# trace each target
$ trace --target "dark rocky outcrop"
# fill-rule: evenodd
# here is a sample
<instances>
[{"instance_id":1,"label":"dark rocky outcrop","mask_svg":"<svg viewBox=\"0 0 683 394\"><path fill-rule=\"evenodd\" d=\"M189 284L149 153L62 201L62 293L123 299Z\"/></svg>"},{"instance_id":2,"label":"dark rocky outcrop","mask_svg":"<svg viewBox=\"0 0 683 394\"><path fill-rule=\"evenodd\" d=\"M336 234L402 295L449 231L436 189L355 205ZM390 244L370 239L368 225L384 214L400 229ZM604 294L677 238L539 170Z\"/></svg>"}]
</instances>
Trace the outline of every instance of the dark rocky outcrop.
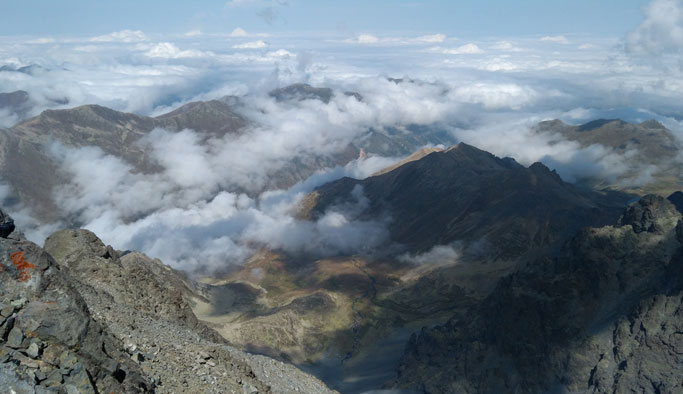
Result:
<instances>
[{"instance_id":1,"label":"dark rocky outcrop","mask_svg":"<svg viewBox=\"0 0 683 394\"><path fill-rule=\"evenodd\" d=\"M82 296L92 314L100 320L114 336L123 342L123 348L142 370L146 377L157 385L156 393L182 392L187 393L288 393L305 392L326 394L333 393L320 382L291 366L265 358L247 354L229 346L225 340L196 317L192 310L193 303L206 301L201 289L179 272L138 252L122 253L105 244L92 232L85 230L63 230L53 234L46 240L45 247Z\"/></svg>"},{"instance_id":2,"label":"dark rocky outcrop","mask_svg":"<svg viewBox=\"0 0 683 394\"><path fill-rule=\"evenodd\" d=\"M0 212L0 238L6 238L15 230L15 226L14 221L9 215L1 211Z\"/></svg>"},{"instance_id":3,"label":"dark rocky outcrop","mask_svg":"<svg viewBox=\"0 0 683 394\"><path fill-rule=\"evenodd\" d=\"M635 233L647 232L656 233L662 233L665 229L659 224L659 219L664 218L672 217L676 215L677 207L669 200L653 195L647 195L630 205L626 210L620 219L619 224L623 226L630 225Z\"/></svg>"},{"instance_id":4,"label":"dark rocky outcrop","mask_svg":"<svg viewBox=\"0 0 683 394\"><path fill-rule=\"evenodd\" d=\"M317 380L291 366L260 356L250 355L228 346L224 340L195 317L190 305L202 296L197 288L181 274L164 265L137 252L123 253L103 244L93 233L85 230L65 230L54 234L47 239L45 250L13 233L0 237L0 391L20 393L227 393L333 393ZM8 223L12 219L0 211L0 216Z\"/></svg>"},{"instance_id":5,"label":"dark rocky outcrop","mask_svg":"<svg viewBox=\"0 0 683 394\"><path fill-rule=\"evenodd\" d=\"M591 393L679 393L683 385L683 338L680 334L683 324L683 253L680 234L681 214L663 197L647 196L627 209L618 226L584 229L568 243L557 259L544 258L528 264L526 268L503 279L485 300L471 309L462 319L453 319L444 325L422 331L412 337L403 357L396 386L416 388L426 393L498 393L505 392L528 393L554 392Z\"/></svg>"},{"instance_id":6,"label":"dark rocky outcrop","mask_svg":"<svg viewBox=\"0 0 683 394\"><path fill-rule=\"evenodd\" d=\"M56 391L85 393L108 392L135 393L153 391L154 384L143 377L141 369L121 351L121 343L93 318L84 300L74 288L51 256L35 244L11 234L0 238L0 387L19 393L52 392Z\"/></svg>"},{"instance_id":7,"label":"dark rocky outcrop","mask_svg":"<svg viewBox=\"0 0 683 394\"><path fill-rule=\"evenodd\" d=\"M679 191L676 191L667 197L667 198L676 208L679 212L683 213L683 193Z\"/></svg>"}]
</instances>

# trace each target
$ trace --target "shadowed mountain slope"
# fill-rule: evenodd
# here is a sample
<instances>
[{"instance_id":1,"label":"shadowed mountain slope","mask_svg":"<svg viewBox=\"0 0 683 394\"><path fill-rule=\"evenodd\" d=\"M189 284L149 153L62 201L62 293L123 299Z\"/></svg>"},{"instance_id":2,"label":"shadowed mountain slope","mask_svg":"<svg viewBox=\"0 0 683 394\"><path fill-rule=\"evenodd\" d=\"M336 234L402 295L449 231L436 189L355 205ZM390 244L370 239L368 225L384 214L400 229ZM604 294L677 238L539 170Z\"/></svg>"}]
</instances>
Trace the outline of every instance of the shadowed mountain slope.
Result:
<instances>
[{"instance_id":1,"label":"shadowed mountain slope","mask_svg":"<svg viewBox=\"0 0 683 394\"><path fill-rule=\"evenodd\" d=\"M454 318L444 325L424 330L411 338L399 368L398 386L415 388L427 393L538 393L543 392L602 393L610 392L669 393L679 392L683 384L682 358L683 340L680 333L683 328L683 250L681 246L683 239L681 215L669 201L659 196L647 196L626 209L618 225L585 229L567 244L558 259L543 258L531 263L524 269L501 280L496 289L481 303L470 309L465 318Z\"/></svg>"},{"instance_id":2,"label":"shadowed mountain slope","mask_svg":"<svg viewBox=\"0 0 683 394\"><path fill-rule=\"evenodd\" d=\"M330 207L351 203L352 191L359 186L369 202L365 215L376 218L385 215L391 218L390 228L392 240L414 251L423 251L435 245L446 244L456 241L486 242L494 258L515 258L532 249L553 245L557 241L570 236L582 226L602 224L615 220L625 199L622 195L603 196L563 182L557 174L539 163L526 168L509 158L502 159L471 146L462 143L445 151L431 153L418 160L408 162L391 171L362 180L345 178L320 187L308 199L309 217L317 217Z\"/></svg>"}]
</instances>

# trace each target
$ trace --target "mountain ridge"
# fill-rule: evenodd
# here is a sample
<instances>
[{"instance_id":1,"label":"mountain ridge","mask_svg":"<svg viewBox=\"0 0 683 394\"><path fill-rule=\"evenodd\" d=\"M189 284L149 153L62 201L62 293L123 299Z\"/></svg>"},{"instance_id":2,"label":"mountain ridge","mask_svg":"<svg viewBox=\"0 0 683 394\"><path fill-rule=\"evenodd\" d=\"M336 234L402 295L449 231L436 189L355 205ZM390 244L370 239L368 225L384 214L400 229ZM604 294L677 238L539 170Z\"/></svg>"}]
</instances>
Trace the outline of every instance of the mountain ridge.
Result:
<instances>
[{"instance_id":1,"label":"mountain ridge","mask_svg":"<svg viewBox=\"0 0 683 394\"><path fill-rule=\"evenodd\" d=\"M421 251L436 244L444 244L462 239L480 239L487 235L483 233L471 233L468 229L475 223L487 219L491 230L500 219L508 215L504 212L512 206L522 209L530 201L537 200L549 209L548 215L558 210L562 204L553 201L560 201L585 210L586 214L603 202L609 205L608 198L564 183L557 174L540 163L536 163L526 168L509 158L501 159L464 143L445 150L432 152L417 160L408 162L388 172L360 180L345 178L323 185L313 192L315 204L309 204L312 197L308 198L309 212L301 212L305 216L313 218L320 216L328 207L349 202L351 191L357 186L362 187L364 195L371 200L367 211L384 213L403 222L390 224L393 240ZM569 223L577 223L576 212L556 222L556 226L565 226ZM418 240L414 234L445 234L436 240ZM485 217L467 217L483 210L498 209L495 215ZM450 215L469 223L461 226L451 220ZM540 207L528 205L526 209L530 215ZM512 195L499 195L498 190L515 191ZM537 233L532 233L524 242L532 242ZM546 221L539 218L538 224Z\"/></svg>"},{"instance_id":2,"label":"mountain ridge","mask_svg":"<svg viewBox=\"0 0 683 394\"><path fill-rule=\"evenodd\" d=\"M466 319L454 317L447 324L423 330L412 337L402 359L396 384L400 387L412 387L430 393L489 393L508 392L533 393L550 391L591 393L606 392L636 392L650 393L675 392L681 386L679 349L683 344L675 333L683 324L681 317L681 266L682 250L681 214L671 202L661 197L650 195L627 207L618 223L611 226L587 228L578 233L565 247L557 258L545 258L529 264L526 268L501 280L495 290L480 304L470 310Z\"/></svg>"}]
</instances>

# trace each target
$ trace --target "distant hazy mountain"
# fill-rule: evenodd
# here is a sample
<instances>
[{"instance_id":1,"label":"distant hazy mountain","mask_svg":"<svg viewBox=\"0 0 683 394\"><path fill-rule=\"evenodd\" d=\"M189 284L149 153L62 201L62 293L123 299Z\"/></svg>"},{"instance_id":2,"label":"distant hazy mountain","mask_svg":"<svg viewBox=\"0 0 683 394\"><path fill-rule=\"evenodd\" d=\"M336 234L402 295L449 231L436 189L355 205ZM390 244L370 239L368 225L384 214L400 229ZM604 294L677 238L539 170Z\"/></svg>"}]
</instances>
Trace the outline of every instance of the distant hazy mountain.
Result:
<instances>
[{"instance_id":1,"label":"distant hazy mountain","mask_svg":"<svg viewBox=\"0 0 683 394\"><path fill-rule=\"evenodd\" d=\"M298 83L279 88L278 88L270 92L269 95L279 101L297 100L316 99L328 104L334 93L332 89L328 88L319 88L306 84Z\"/></svg>"},{"instance_id":2,"label":"distant hazy mountain","mask_svg":"<svg viewBox=\"0 0 683 394\"><path fill-rule=\"evenodd\" d=\"M37 64L30 64L30 65L18 67L7 65L0 66L0 71L24 73L25 74L34 75L39 72L47 70L46 68Z\"/></svg>"},{"instance_id":3,"label":"distant hazy mountain","mask_svg":"<svg viewBox=\"0 0 683 394\"><path fill-rule=\"evenodd\" d=\"M301 100L305 100L310 99L319 100L326 104L328 104L335 92L331 88L323 87L314 87L308 84L302 83L296 83L294 84L272 90L269 95L278 101ZM363 101L363 97L359 93L347 91L342 94L354 97L359 101Z\"/></svg>"},{"instance_id":4,"label":"distant hazy mountain","mask_svg":"<svg viewBox=\"0 0 683 394\"><path fill-rule=\"evenodd\" d=\"M30 99L29 94L25 91L19 90L14 92L4 93L0 93L0 113L4 112L8 114L15 114L21 117L27 113L30 108Z\"/></svg>"},{"instance_id":5,"label":"distant hazy mountain","mask_svg":"<svg viewBox=\"0 0 683 394\"><path fill-rule=\"evenodd\" d=\"M158 166L137 142L156 127L172 131L191 129L212 137L243 132L253 121L238 113L234 100L225 98L203 102L192 102L163 115L151 117L122 112L97 105L86 105L70 109L56 110L47 110L35 117L25 120L6 130L0 129L0 177L14 189L10 202L20 200L32 208L39 219L48 221L60 218L60 213L51 199L54 186L68 182L68 175L61 173L47 152L47 144L56 141L71 147L94 146L131 164L136 172L151 173L159 170ZM387 156L404 156L427 144L444 143L450 144L454 139L438 127L433 128L408 126L412 132L393 130L369 130L343 150L329 155L313 155L297 157L274 170L267 179L262 189L246 191L252 194L266 190L287 188L311 176L315 171L344 165L359 157L362 148L366 153ZM330 88L315 88L302 84L295 84L273 92L278 99L312 98L327 102L333 93ZM7 103L18 104L28 97L25 92L2 96Z\"/></svg>"},{"instance_id":6,"label":"distant hazy mountain","mask_svg":"<svg viewBox=\"0 0 683 394\"><path fill-rule=\"evenodd\" d=\"M663 195L667 195L679 189L683 184L683 177L680 170L681 166L680 155L682 151L680 143L667 128L655 120L650 120L637 124L628 123L619 119L600 119L576 126L566 124L559 120L546 121L538 124L536 128L537 132L546 133L557 133L562 137L572 141L576 141L584 147L594 144L599 144L623 155L629 152L635 152L635 156L630 154L628 163L632 168L613 184L608 184L603 180L587 180L589 184L599 187L611 187L643 194L653 192ZM630 186L627 178L636 178L645 166L652 166L654 182L641 186Z\"/></svg>"},{"instance_id":7,"label":"distant hazy mountain","mask_svg":"<svg viewBox=\"0 0 683 394\"><path fill-rule=\"evenodd\" d=\"M68 176L60 172L47 151L47 145L55 140L71 147L94 146L131 164L138 172L152 172L158 169L157 164L150 160L144 149L136 143L154 128L160 127L173 131L178 131L188 128L215 136L238 132L247 124L247 120L232 110L230 106L220 101L215 100L207 102L193 102L167 114L155 118L120 112L98 105L87 105L65 110L46 110L38 116L24 121L6 130L0 130L0 178L12 186L18 199L30 206L41 220L53 220L61 217L52 200L53 187L68 181Z\"/></svg>"}]
</instances>

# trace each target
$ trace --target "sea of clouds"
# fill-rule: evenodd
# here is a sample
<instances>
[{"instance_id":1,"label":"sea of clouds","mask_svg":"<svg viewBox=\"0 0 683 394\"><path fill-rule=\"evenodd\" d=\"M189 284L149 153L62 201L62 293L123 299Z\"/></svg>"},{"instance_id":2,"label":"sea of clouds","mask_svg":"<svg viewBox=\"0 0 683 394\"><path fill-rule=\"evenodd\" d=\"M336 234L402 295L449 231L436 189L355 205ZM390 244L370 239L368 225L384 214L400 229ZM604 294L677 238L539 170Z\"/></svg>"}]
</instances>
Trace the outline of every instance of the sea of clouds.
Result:
<instances>
[{"instance_id":1,"label":"sea of clouds","mask_svg":"<svg viewBox=\"0 0 683 394\"><path fill-rule=\"evenodd\" d=\"M325 168L285 190L268 190L271 176L294 162L338 155L370 129L396 128L408 132L407 125L440 126L454 138L501 156L510 156L525 165L542 160L569 182L586 177L614 179L632 170L629 153L621 155L599 144L587 147L532 130L539 121L558 118L574 125L598 118L620 118L633 122L656 118L683 140L683 68L679 60L683 43L683 5L675 0L653 0L644 10L643 22L624 37L552 36L502 37L464 40L435 32L414 36L387 36L367 33L349 37L277 36L248 32L238 27L228 34L209 34L193 31L173 36L126 30L95 37L0 37L0 93L23 89L31 95L31 110L23 117L36 115L45 109L94 104L154 117L189 102L231 96L240 97L239 113L251 121L244 132L213 139L194 130L174 132L156 128L140 142L163 170L153 174L135 173L131 165L94 147L74 148L55 142L48 151L73 181L54 190L58 206L75 222L91 230L118 249L138 249L186 271L216 270L245 261L257 248L268 247L287 251L327 255L371 252L386 242L388 217L375 222L362 219L367 202L361 189L355 191L356 204L331 208L315 222L296 218L297 203L318 185L345 176L364 178L402 158L398 157L363 156L343 166ZM267 94L272 89L300 82L332 88L336 92L328 104L318 100L279 102ZM30 237L39 242L61 223L36 223L27 209L17 205L13 212ZM0 108L0 127L9 127L22 119L17 114ZM645 168L635 182L647 182L654 168ZM342 93L348 91L360 93L362 100Z\"/></svg>"}]
</instances>

